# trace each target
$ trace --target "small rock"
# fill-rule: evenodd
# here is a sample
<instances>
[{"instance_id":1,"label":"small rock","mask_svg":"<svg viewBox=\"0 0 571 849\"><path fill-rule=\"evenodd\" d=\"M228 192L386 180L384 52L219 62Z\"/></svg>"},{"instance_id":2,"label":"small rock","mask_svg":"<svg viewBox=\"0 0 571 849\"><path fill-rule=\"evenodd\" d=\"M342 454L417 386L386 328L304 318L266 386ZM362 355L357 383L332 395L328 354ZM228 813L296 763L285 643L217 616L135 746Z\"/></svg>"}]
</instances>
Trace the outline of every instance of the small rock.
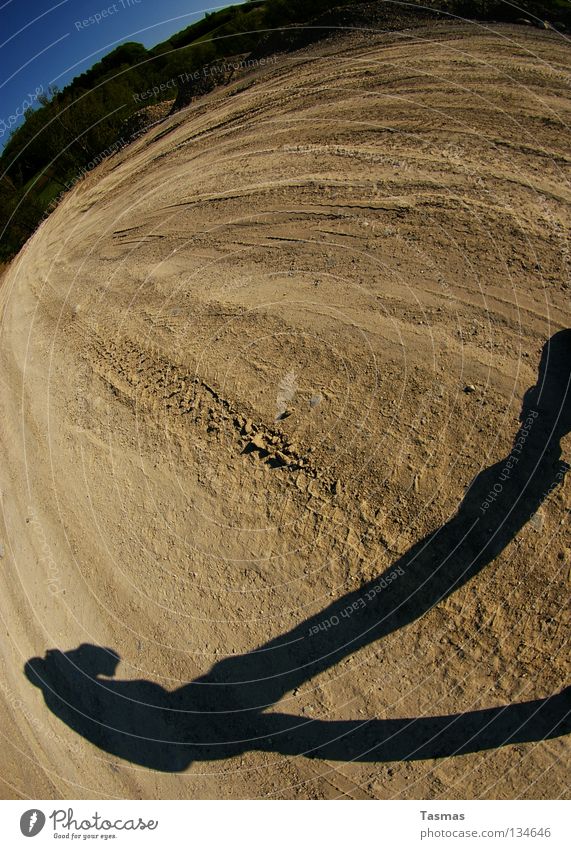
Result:
<instances>
[{"instance_id":1,"label":"small rock","mask_svg":"<svg viewBox=\"0 0 571 849\"><path fill-rule=\"evenodd\" d=\"M467 384L464 388L463 392L464 391L467 395L476 391L476 387L472 384Z\"/></svg>"},{"instance_id":2,"label":"small rock","mask_svg":"<svg viewBox=\"0 0 571 849\"><path fill-rule=\"evenodd\" d=\"M246 420L243 427L243 431L246 435L251 433L253 429L253 425L251 421L252 420L247 419Z\"/></svg>"},{"instance_id":3,"label":"small rock","mask_svg":"<svg viewBox=\"0 0 571 849\"><path fill-rule=\"evenodd\" d=\"M320 490L317 481L314 479L310 479L307 490L312 497L319 498L320 494Z\"/></svg>"},{"instance_id":4,"label":"small rock","mask_svg":"<svg viewBox=\"0 0 571 849\"><path fill-rule=\"evenodd\" d=\"M267 450L267 444L262 434L257 432L251 439L250 444L251 445L260 450Z\"/></svg>"}]
</instances>

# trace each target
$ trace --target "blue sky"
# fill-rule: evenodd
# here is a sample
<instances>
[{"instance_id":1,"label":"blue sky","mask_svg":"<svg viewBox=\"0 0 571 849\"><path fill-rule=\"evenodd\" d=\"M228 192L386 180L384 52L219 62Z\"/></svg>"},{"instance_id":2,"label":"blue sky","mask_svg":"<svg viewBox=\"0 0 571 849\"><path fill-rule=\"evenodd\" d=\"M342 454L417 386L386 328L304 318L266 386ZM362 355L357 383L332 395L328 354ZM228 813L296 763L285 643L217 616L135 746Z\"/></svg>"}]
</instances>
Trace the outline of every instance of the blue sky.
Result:
<instances>
[{"instance_id":1,"label":"blue sky","mask_svg":"<svg viewBox=\"0 0 571 849\"><path fill-rule=\"evenodd\" d=\"M185 0L72 0L0 0L0 123L0 149L8 138L7 126L21 124L21 118L14 124L14 118L22 111L28 96L41 88L46 92L51 84L60 88L119 44L128 41L136 41L151 47L203 17L206 12L242 2L238 0L218 3L214 0Z\"/></svg>"}]
</instances>

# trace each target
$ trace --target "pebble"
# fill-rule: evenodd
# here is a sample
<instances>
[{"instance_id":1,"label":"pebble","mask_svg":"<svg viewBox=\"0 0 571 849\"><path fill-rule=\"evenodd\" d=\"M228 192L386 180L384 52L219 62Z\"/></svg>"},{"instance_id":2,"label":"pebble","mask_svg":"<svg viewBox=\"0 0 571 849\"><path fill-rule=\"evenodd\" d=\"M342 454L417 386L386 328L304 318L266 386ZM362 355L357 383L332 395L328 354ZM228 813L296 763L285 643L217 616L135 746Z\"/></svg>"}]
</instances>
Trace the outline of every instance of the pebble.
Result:
<instances>
[{"instance_id":1,"label":"pebble","mask_svg":"<svg viewBox=\"0 0 571 849\"><path fill-rule=\"evenodd\" d=\"M261 450L267 450L267 444L262 434L258 433L252 437L250 444L257 448Z\"/></svg>"},{"instance_id":2,"label":"pebble","mask_svg":"<svg viewBox=\"0 0 571 849\"><path fill-rule=\"evenodd\" d=\"M296 485L298 489L302 491L306 489L307 483L307 479L304 473L300 472L297 476L296 481Z\"/></svg>"},{"instance_id":3,"label":"pebble","mask_svg":"<svg viewBox=\"0 0 571 849\"><path fill-rule=\"evenodd\" d=\"M467 384L464 388L464 392L468 394L472 393L476 391L476 387L472 384Z\"/></svg>"}]
</instances>

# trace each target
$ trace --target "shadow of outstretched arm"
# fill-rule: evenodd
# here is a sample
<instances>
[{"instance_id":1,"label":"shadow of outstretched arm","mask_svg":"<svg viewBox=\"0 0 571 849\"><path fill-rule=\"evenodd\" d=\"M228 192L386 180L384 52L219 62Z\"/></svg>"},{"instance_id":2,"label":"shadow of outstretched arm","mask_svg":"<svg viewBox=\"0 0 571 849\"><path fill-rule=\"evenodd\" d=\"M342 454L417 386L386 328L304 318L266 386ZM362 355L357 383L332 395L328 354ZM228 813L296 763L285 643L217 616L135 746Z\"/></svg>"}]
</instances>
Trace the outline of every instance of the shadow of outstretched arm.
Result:
<instances>
[{"instance_id":1,"label":"shadow of outstretched arm","mask_svg":"<svg viewBox=\"0 0 571 849\"><path fill-rule=\"evenodd\" d=\"M453 715L400 719L352 721L301 720L299 716L269 715L268 731L271 741L266 748L283 754L322 758L327 760L373 762L432 759L467 754L500 747L511 744L536 742L569 734L571 730L571 687L548 698Z\"/></svg>"},{"instance_id":2,"label":"shadow of outstretched arm","mask_svg":"<svg viewBox=\"0 0 571 849\"><path fill-rule=\"evenodd\" d=\"M556 333L544 346L536 385L526 393L520 417L520 425L510 452L505 458L480 472L471 484L456 514L444 525L415 545L380 576L362 587L344 596L291 630L248 654L223 660L201 679L189 685L187 696L196 695L196 687L209 684L216 688L217 700L224 703L225 693L235 690L234 704L243 709L262 709L276 703L282 696L361 648L413 622L474 577L506 547L535 513L548 495L562 483L569 467L561 458L560 440L571 428L571 329Z\"/></svg>"}]
</instances>

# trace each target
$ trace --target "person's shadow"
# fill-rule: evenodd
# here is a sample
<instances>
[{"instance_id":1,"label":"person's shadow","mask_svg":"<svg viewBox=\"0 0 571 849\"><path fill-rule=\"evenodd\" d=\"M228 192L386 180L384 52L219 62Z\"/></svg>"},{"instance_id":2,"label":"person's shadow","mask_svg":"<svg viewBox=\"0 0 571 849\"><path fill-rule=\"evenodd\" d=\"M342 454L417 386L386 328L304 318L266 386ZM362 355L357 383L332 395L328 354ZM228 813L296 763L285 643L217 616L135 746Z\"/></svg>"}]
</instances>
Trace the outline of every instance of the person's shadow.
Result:
<instances>
[{"instance_id":1,"label":"person's shadow","mask_svg":"<svg viewBox=\"0 0 571 849\"><path fill-rule=\"evenodd\" d=\"M152 682L112 679L120 657L113 650L86 644L67 652L49 650L44 658L31 658L23 668L28 679L42 690L47 707L67 725L102 750L137 764L163 771L182 771L194 761L227 758L253 749L334 760L383 761L451 756L521 742L542 740L567 734L571 729L571 687L549 698L453 715L391 720L325 721L264 711L281 697L364 646L411 623L480 572L506 547L571 468L561 460L560 439L571 430L571 329L556 333L544 346L536 385L525 394L518 431L509 456L476 475L454 517L414 546L379 577L337 601L288 632L245 655L229 657L213 666L207 674L171 692Z\"/></svg>"}]
</instances>

